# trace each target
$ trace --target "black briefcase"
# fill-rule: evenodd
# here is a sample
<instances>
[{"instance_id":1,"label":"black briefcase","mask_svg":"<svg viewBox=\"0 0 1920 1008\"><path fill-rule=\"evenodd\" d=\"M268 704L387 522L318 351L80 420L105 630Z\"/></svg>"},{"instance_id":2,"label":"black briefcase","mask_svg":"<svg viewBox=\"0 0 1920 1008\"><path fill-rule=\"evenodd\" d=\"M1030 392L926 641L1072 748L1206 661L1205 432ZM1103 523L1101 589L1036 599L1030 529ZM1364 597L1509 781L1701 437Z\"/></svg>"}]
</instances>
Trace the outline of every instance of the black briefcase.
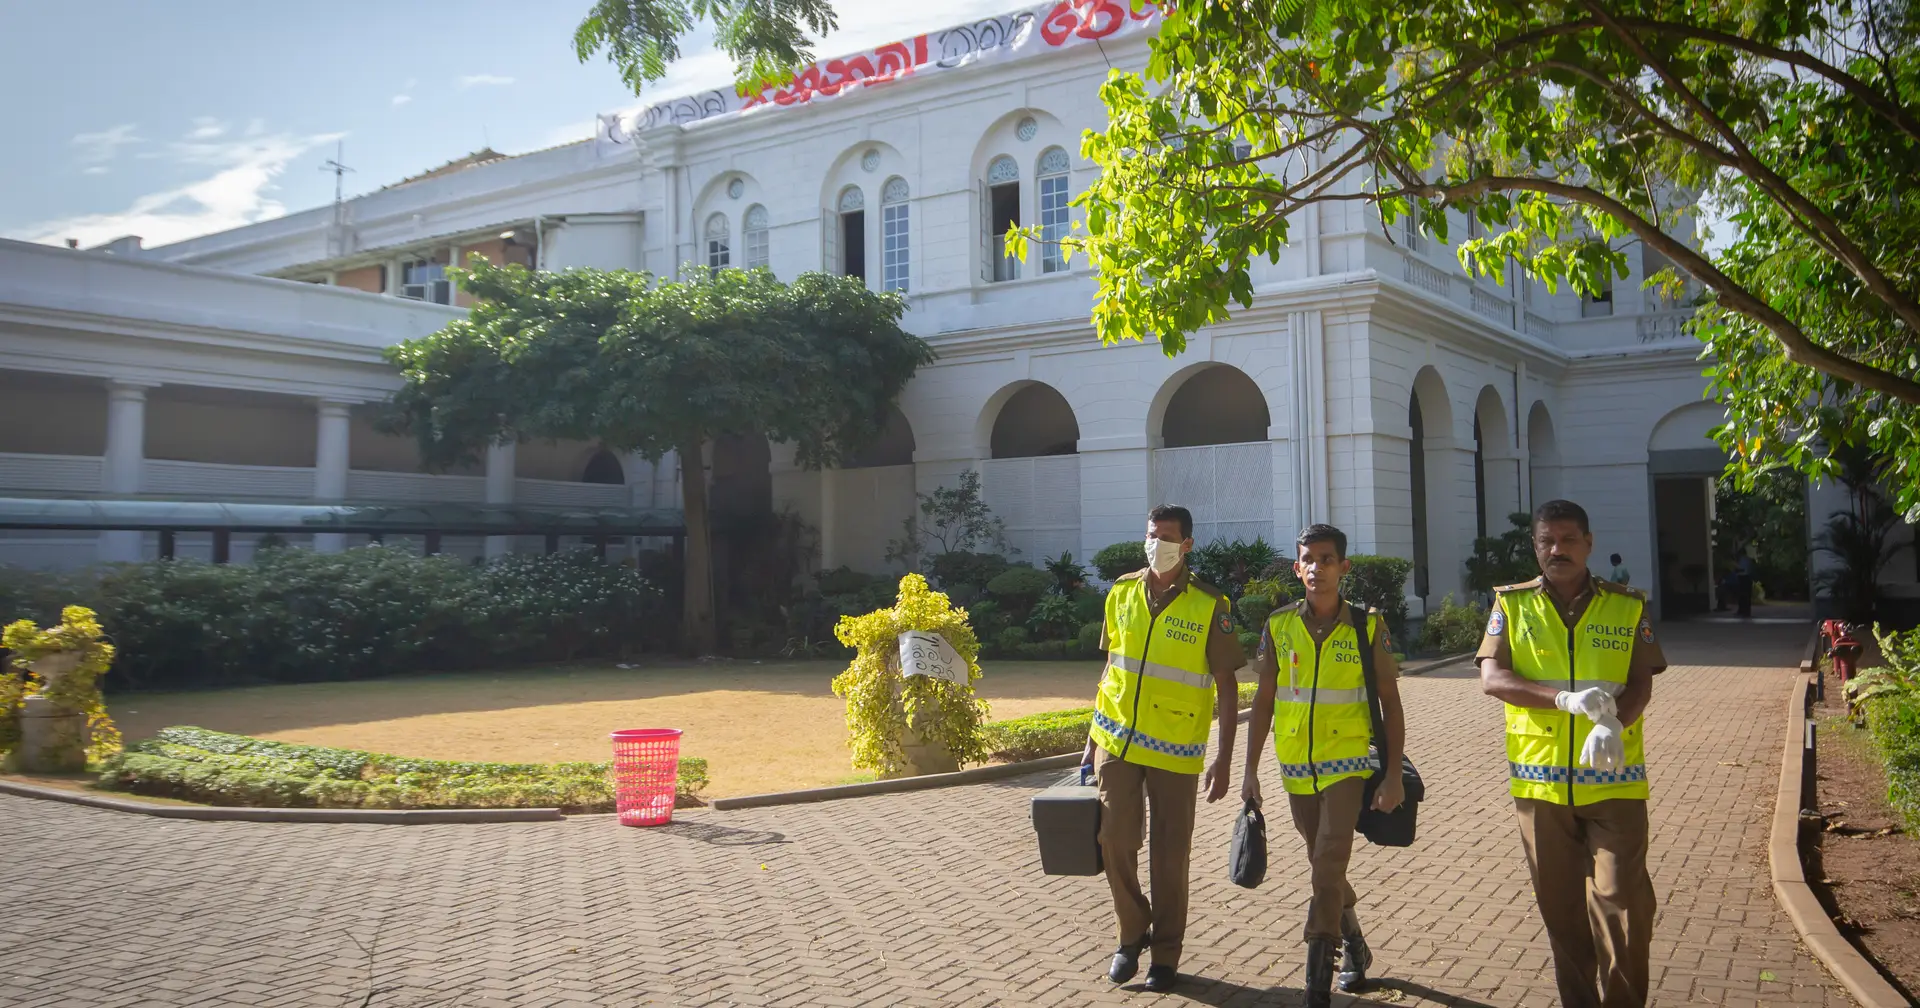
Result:
<instances>
[{"instance_id":1,"label":"black briefcase","mask_svg":"<svg viewBox=\"0 0 1920 1008\"><path fill-rule=\"evenodd\" d=\"M1230 849L1230 878L1233 883L1244 888L1255 888L1263 881L1267 868L1266 831L1264 817L1258 806L1247 801L1237 817Z\"/></svg>"},{"instance_id":2,"label":"black briefcase","mask_svg":"<svg viewBox=\"0 0 1920 1008\"><path fill-rule=\"evenodd\" d=\"M1098 839L1101 815L1098 793L1090 778L1090 768L1081 767L1076 775L1044 790L1032 798L1030 813L1039 844L1043 873L1050 875L1097 875L1103 873L1103 862Z\"/></svg>"},{"instance_id":3,"label":"black briefcase","mask_svg":"<svg viewBox=\"0 0 1920 1008\"><path fill-rule=\"evenodd\" d=\"M1394 847L1410 847L1416 838L1418 803L1424 799L1424 784L1411 760L1403 754L1401 767L1404 795L1402 803L1392 812L1380 812L1371 808L1378 782L1383 778L1379 750L1370 748L1369 759L1374 771L1364 787L1362 808L1355 830L1375 845Z\"/></svg>"}]
</instances>

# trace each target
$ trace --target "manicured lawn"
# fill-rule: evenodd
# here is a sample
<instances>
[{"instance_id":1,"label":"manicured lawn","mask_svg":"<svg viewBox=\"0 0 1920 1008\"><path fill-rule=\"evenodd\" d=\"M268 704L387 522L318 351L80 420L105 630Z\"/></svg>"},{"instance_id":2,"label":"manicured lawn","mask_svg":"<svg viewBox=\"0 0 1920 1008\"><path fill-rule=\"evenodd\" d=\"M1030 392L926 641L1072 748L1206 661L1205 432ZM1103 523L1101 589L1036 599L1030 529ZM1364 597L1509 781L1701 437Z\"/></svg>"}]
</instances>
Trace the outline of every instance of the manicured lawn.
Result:
<instances>
[{"instance_id":1,"label":"manicured lawn","mask_svg":"<svg viewBox=\"0 0 1920 1008\"><path fill-rule=\"evenodd\" d=\"M278 740L441 759L535 762L610 759L607 732L620 728L673 727L685 730L681 753L710 761L710 798L834 784L858 779L845 749L844 704L832 694L829 681L845 667L840 662L728 661L647 665L633 669L583 666L175 693L122 694L109 697L109 710L128 740L143 738L168 725L190 725ZM1094 662L987 662L979 685L994 720L1091 704L1102 666Z\"/></svg>"}]
</instances>

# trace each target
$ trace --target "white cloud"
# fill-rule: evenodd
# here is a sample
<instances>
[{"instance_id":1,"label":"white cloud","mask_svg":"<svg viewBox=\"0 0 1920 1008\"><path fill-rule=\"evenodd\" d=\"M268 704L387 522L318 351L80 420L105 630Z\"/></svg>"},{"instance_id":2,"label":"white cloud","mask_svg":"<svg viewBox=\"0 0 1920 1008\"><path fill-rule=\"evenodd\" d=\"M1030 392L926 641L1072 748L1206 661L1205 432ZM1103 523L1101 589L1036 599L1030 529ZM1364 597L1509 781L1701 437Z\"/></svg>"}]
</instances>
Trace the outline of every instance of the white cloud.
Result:
<instances>
[{"instance_id":1,"label":"white cloud","mask_svg":"<svg viewBox=\"0 0 1920 1008\"><path fill-rule=\"evenodd\" d=\"M193 139L198 129L168 147L168 159L213 170L205 177L178 187L140 196L124 211L80 215L25 225L7 236L17 239L58 244L75 237L86 247L129 235L142 235L147 245L154 246L281 216L287 208L269 195L276 179L291 162L310 149L339 140L343 134L296 136L284 133L229 140Z\"/></svg>"},{"instance_id":2,"label":"white cloud","mask_svg":"<svg viewBox=\"0 0 1920 1008\"><path fill-rule=\"evenodd\" d=\"M411 102L412 96L405 94L395 94L391 100L391 105L395 107L401 106Z\"/></svg>"},{"instance_id":3,"label":"white cloud","mask_svg":"<svg viewBox=\"0 0 1920 1008\"><path fill-rule=\"evenodd\" d=\"M83 168L83 174L91 176L102 175L109 173L109 169L101 165L95 165Z\"/></svg>"},{"instance_id":4,"label":"white cloud","mask_svg":"<svg viewBox=\"0 0 1920 1008\"><path fill-rule=\"evenodd\" d=\"M115 160L121 148L143 142L135 134L136 126L132 124L121 124L102 131L76 134L70 140L78 150L78 158L84 164L101 164Z\"/></svg>"},{"instance_id":5,"label":"white cloud","mask_svg":"<svg viewBox=\"0 0 1920 1008\"><path fill-rule=\"evenodd\" d=\"M220 137L226 133L226 125L214 117L196 117L193 121L194 127L187 135L188 140L208 140Z\"/></svg>"},{"instance_id":6,"label":"white cloud","mask_svg":"<svg viewBox=\"0 0 1920 1008\"><path fill-rule=\"evenodd\" d=\"M465 89L476 86L498 86L511 85L516 81L513 77L488 74L477 74L459 77L458 84Z\"/></svg>"}]
</instances>

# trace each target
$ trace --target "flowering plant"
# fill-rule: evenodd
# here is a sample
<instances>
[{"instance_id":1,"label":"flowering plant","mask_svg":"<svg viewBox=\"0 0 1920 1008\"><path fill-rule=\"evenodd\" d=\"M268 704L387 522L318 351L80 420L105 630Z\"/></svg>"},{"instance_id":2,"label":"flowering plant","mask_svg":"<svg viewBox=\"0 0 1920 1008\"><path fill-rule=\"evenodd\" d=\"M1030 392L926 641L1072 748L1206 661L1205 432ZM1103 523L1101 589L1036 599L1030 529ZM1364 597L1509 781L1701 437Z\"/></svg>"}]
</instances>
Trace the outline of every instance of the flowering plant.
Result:
<instances>
[{"instance_id":1,"label":"flowering plant","mask_svg":"<svg viewBox=\"0 0 1920 1008\"><path fill-rule=\"evenodd\" d=\"M848 668L833 680L834 694L846 700L853 765L885 776L902 770L908 763L902 739L910 723L926 743L944 749L962 764L985 759L986 749L982 728L988 705L974 697L974 683L982 675L977 661L979 643L963 609L953 608L946 594L932 591L923 575L907 574L900 580L896 605L859 616L842 616L835 630L839 642L858 651ZM929 676L902 677L898 661L898 635L910 630L940 634L966 662L967 681L955 682Z\"/></svg>"},{"instance_id":2,"label":"flowering plant","mask_svg":"<svg viewBox=\"0 0 1920 1008\"><path fill-rule=\"evenodd\" d=\"M42 630L29 620L20 620L6 627L0 640L11 654L11 664L25 674L10 672L0 675L0 712L6 727L0 727L0 750L17 744L17 710L26 693L40 694L59 707L86 713L90 740L88 757L99 760L121 750L121 736L108 715L98 681L111 665L116 649L105 641L95 612L82 606L69 606L62 610L62 623ZM75 664L63 674L49 675L33 669L36 664L59 655L72 655Z\"/></svg>"}]
</instances>

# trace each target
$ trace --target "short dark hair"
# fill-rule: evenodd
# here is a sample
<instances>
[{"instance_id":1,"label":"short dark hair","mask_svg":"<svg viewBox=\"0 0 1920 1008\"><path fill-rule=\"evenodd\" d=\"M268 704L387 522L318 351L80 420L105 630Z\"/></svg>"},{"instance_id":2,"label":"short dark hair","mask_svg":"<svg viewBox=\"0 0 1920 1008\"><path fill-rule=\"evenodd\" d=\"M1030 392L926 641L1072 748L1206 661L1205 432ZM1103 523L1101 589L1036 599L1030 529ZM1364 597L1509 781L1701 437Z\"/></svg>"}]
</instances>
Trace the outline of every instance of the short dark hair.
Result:
<instances>
[{"instance_id":1,"label":"short dark hair","mask_svg":"<svg viewBox=\"0 0 1920 1008\"><path fill-rule=\"evenodd\" d=\"M1332 542L1335 548L1338 558L1344 560L1347 556L1348 540L1346 534L1335 526L1324 523L1317 523L1308 526L1301 531L1296 541L1296 550L1321 542Z\"/></svg>"},{"instance_id":2,"label":"short dark hair","mask_svg":"<svg viewBox=\"0 0 1920 1008\"><path fill-rule=\"evenodd\" d=\"M1534 511L1532 517L1532 524L1537 527L1540 523L1569 520L1576 522L1583 535L1591 534L1588 514L1579 504L1563 499L1553 499L1540 504Z\"/></svg>"},{"instance_id":3,"label":"short dark hair","mask_svg":"<svg viewBox=\"0 0 1920 1008\"><path fill-rule=\"evenodd\" d=\"M1150 522L1177 521L1180 527L1183 540L1193 538L1193 520L1190 510L1182 506L1164 504L1153 507L1148 516Z\"/></svg>"},{"instance_id":4,"label":"short dark hair","mask_svg":"<svg viewBox=\"0 0 1920 1008\"><path fill-rule=\"evenodd\" d=\"M1619 565L1622 563L1622 559L1621 555L1617 553L1610 554L1609 562L1614 565Z\"/></svg>"}]
</instances>

